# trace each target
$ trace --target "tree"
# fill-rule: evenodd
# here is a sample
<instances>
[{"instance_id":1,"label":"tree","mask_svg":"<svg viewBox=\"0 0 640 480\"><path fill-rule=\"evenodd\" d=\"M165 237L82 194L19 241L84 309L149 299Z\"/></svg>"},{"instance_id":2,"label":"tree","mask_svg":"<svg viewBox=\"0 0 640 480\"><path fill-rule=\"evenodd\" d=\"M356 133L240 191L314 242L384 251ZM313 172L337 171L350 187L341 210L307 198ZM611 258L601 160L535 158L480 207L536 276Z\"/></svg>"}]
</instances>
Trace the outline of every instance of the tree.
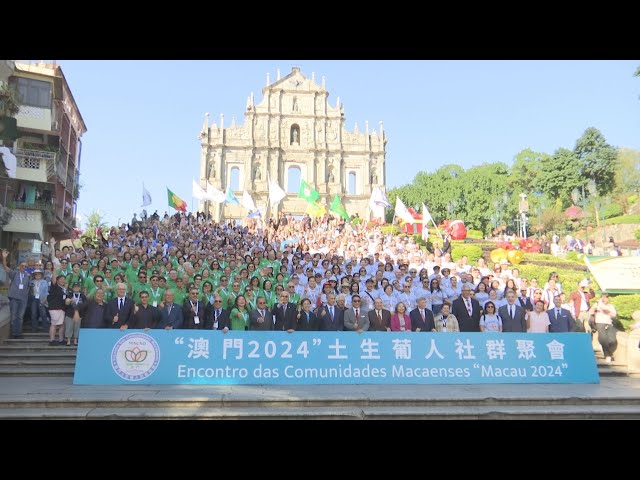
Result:
<instances>
[{"instance_id":1,"label":"tree","mask_svg":"<svg viewBox=\"0 0 640 480\"><path fill-rule=\"evenodd\" d=\"M639 77L640 77L640 65L636 70L635 74L633 75Z\"/></svg>"},{"instance_id":2,"label":"tree","mask_svg":"<svg viewBox=\"0 0 640 480\"><path fill-rule=\"evenodd\" d=\"M528 148L518 153L514 158L514 162L511 168L511 175L509 178L509 187L514 194L526 193L528 196L536 190L534 186L541 169L541 162L550 156L546 153L536 152Z\"/></svg>"},{"instance_id":3,"label":"tree","mask_svg":"<svg viewBox=\"0 0 640 480\"><path fill-rule=\"evenodd\" d=\"M597 191L602 197L608 194L615 188L615 173L617 162L617 152L615 148L608 144L600 131L590 126L577 141L574 151L580 165L580 174L583 178L583 184L585 184L591 179L595 180L597 187Z\"/></svg>"},{"instance_id":4,"label":"tree","mask_svg":"<svg viewBox=\"0 0 640 480\"><path fill-rule=\"evenodd\" d=\"M640 151L628 148L619 148L618 153L617 166L615 173L616 193L621 194L640 193Z\"/></svg>"},{"instance_id":5,"label":"tree","mask_svg":"<svg viewBox=\"0 0 640 480\"><path fill-rule=\"evenodd\" d=\"M87 241L97 246L103 240L97 236L108 229L107 225L104 221L105 216L97 210L93 210L86 218L86 231L80 236L83 242Z\"/></svg>"},{"instance_id":6,"label":"tree","mask_svg":"<svg viewBox=\"0 0 640 480\"><path fill-rule=\"evenodd\" d=\"M544 193L549 198L554 199L558 199L563 206L568 206L571 204L570 195L572 190L581 186L585 183L580 175L580 166L574 152L565 148L560 148L556 150L552 156L547 156L541 159L540 167L540 172L536 179L533 186L537 190Z\"/></svg>"}]
</instances>

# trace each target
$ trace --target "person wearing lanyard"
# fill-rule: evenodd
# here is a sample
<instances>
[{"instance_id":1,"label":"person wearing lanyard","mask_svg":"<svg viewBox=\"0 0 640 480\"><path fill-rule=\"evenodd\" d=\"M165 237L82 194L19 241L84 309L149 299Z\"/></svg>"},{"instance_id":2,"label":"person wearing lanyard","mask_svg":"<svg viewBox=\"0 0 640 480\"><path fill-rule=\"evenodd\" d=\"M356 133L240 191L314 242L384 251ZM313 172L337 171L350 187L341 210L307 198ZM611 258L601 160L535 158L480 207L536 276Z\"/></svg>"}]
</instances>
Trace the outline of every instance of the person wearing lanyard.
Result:
<instances>
[{"instance_id":1,"label":"person wearing lanyard","mask_svg":"<svg viewBox=\"0 0 640 480\"><path fill-rule=\"evenodd\" d=\"M184 302L183 309L183 318L184 320L182 328L189 329L203 329L205 324L204 305L198 298L198 291L196 287L193 287L189 293L189 298Z\"/></svg>"},{"instance_id":2,"label":"person wearing lanyard","mask_svg":"<svg viewBox=\"0 0 640 480\"><path fill-rule=\"evenodd\" d=\"M2 250L2 256L3 266L11 281L7 296L10 302L11 326L10 324L11 334L11 338L17 339L22 338L22 330L23 318L27 307L29 287L32 276L25 272L26 262L19 262L17 271L10 269L7 265L7 258L9 255L9 250Z\"/></svg>"}]
</instances>

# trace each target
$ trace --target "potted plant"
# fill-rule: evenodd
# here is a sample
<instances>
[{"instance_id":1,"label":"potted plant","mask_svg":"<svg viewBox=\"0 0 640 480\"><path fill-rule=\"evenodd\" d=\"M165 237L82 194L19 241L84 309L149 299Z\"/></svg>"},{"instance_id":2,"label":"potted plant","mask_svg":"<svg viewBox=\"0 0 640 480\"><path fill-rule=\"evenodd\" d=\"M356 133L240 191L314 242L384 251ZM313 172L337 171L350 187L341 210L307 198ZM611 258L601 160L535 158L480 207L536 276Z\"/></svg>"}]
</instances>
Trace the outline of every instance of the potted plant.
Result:
<instances>
[{"instance_id":1,"label":"potted plant","mask_svg":"<svg viewBox=\"0 0 640 480\"><path fill-rule=\"evenodd\" d=\"M19 113L20 107L20 103L18 97L17 92L6 83L0 86L0 116L13 117Z\"/></svg>"}]
</instances>

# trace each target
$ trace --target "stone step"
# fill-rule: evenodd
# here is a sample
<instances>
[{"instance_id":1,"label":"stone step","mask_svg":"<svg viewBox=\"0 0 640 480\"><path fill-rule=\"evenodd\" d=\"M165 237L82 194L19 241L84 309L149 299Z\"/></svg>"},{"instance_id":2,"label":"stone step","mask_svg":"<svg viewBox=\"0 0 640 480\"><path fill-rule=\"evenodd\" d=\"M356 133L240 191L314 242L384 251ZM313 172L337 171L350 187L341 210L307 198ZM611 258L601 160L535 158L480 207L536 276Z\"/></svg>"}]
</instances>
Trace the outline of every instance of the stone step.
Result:
<instances>
[{"instance_id":1,"label":"stone step","mask_svg":"<svg viewBox=\"0 0 640 480\"><path fill-rule=\"evenodd\" d=\"M70 358L76 359L77 355L75 351L71 351L67 349L62 349L58 350L52 348L47 351L39 352L26 352L19 350L2 352L0 348L0 358L10 359L11 358L40 359Z\"/></svg>"},{"instance_id":2,"label":"stone step","mask_svg":"<svg viewBox=\"0 0 640 480\"><path fill-rule=\"evenodd\" d=\"M457 406L440 405L419 407L315 407L245 408L232 406L220 408L103 408L81 408L75 407L43 409L39 408L0 408L0 418L7 419L192 419L298 419L337 420L350 419L354 420L371 419L405 419L409 420L426 419L591 419L640 419L640 405L566 405L552 406L546 405L530 406Z\"/></svg>"},{"instance_id":3,"label":"stone step","mask_svg":"<svg viewBox=\"0 0 640 480\"><path fill-rule=\"evenodd\" d=\"M77 352L77 347L73 346L59 345L49 346L47 342L33 346L0 345L0 355L6 352L45 352L58 351Z\"/></svg>"},{"instance_id":4,"label":"stone step","mask_svg":"<svg viewBox=\"0 0 640 480\"><path fill-rule=\"evenodd\" d=\"M17 365L27 365L47 367L48 366L71 366L75 367L76 360L72 357L70 358L64 357L47 359L37 358L39 359L27 358L8 358L0 356L0 366Z\"/></svg>"},{"instance_id":5,"label":"stone step","mask_svg":"<svg viewBox=\"0 0 640 480\"><path fill-rule=\"evenodd\" d=\"M52 367L30 365L26 366L22 366L0 365L0 377L40 376L73 376L75 368L75 365L65 366L50 366Z\"/></svg>"}]
</instances>

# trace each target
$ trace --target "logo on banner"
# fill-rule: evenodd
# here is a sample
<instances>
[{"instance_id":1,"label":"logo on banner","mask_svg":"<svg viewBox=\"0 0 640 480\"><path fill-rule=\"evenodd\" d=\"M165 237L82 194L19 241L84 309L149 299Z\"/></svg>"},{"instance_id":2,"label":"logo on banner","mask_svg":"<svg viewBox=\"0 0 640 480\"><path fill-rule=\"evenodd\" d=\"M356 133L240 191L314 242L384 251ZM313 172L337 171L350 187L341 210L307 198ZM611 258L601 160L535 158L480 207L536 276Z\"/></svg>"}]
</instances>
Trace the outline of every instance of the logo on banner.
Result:
<instances>
[{"instance_id":1,"label":"logo on banner","mask_svg":"<svg viewBox=\"0 0 640 480\"><path fill-rule=\"evenodd\" d=\"M113 369L117 375L126 380L132 381L136 381L144 379L152 375L157 368L160 360L160 353L159 346L155 339L147 334L139 333L133 333L124 336L116 343L112 350L111 357L111 362Z\"/></svg>"}]
</instances>

